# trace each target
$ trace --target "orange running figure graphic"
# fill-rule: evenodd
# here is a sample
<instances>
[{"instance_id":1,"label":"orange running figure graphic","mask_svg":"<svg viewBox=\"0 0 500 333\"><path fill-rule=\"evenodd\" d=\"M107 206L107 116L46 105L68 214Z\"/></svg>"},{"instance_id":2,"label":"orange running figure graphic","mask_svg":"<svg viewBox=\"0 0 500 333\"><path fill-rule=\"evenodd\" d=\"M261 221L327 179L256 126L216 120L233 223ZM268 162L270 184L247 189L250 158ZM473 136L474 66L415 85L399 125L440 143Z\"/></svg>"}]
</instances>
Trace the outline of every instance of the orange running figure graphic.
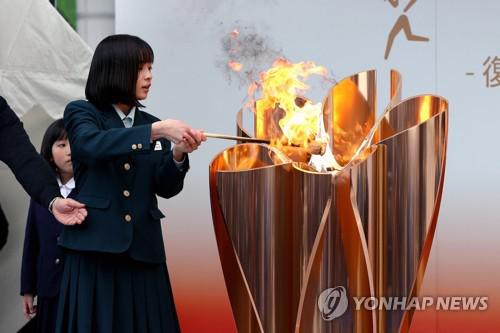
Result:
<instances>
[{"instance_id":1,"label":"orange running figure graphic","mask_svg":"<svg viewBox=\"0 0 500 333\"><path fill-rule=\"evenodd\" d=\"M422 36L416 35L412 33L409 20L407 15L402 14L395 23L389 34L386 49L384 58L387 60L389 56L395 37L403 30L408 41L429 41L429 38ZM416 0L410 0L402 12L407 13L410 8L418 1ZM399 6L399 0L384 0L387 1L395 8Z\"/></svg>"}]
</instances>

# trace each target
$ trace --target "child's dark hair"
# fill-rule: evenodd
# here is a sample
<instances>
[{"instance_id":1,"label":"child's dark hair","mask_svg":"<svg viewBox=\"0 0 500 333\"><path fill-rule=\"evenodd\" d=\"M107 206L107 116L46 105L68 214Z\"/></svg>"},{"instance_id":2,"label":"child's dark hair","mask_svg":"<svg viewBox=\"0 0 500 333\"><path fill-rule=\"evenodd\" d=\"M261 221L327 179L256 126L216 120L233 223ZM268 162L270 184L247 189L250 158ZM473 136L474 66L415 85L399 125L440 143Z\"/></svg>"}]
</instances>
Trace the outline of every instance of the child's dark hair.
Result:
<instances>
[{"instance_id":1,"label":"child's dark hair","mask_svg":"<svg viewBox=\"0 0 500 333\"><path fill-rule=\"evenodd\" d=\"M63 119L58 119L51 124L47 129L45 133L42 141L40 153L45 160L47 161L54 171L56 171L57 167L54 162L52 154L52 147L55 142L59 140L63 140L67 139L67 133L65 129Z\"/></svg>"},{"instance_id":2,"label":"child's dark hair","mask_svg":"<svg viewBox=\"0 0 500 333\"><path fill-rule=\"evenodd\" d=\"M153 63L154 59L154 54L152 49L148 43L138 37L124 34L119 34L106 37L98 45L94 53L92 60L85 91L86 97L91 103L99 107L104 107L112 104L123 103L127 105L140 107L144 106L136 99L136 84L138 76L138 71L141 65L145 63Z\"/></svg>"}]
</instances>

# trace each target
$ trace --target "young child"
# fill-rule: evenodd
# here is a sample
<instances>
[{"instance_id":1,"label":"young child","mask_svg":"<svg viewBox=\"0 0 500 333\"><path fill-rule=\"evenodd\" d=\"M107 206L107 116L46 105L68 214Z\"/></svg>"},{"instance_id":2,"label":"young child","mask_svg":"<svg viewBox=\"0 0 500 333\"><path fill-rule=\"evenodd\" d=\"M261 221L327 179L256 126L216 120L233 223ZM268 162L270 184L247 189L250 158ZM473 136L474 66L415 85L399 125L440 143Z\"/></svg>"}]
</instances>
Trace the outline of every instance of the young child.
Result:
<instances>
[{"instance_id":1,"label":"young child","mask_svg":"<svg viewBox=\"0 0 500 333\"><path fill-rule=\"evenodd\" d=\"M154 332L175 333L180 331L167 269L160 220L165 216L158 208L157 196L168 198L180 193L189 164L187 153L192 153L206 138L202 133L177 120L161 120L141 110L141 101L147 98L152 82L153 49L139 37L127 35L112 35L100 42L94 53L85 90L87 99L69 103L63 116L71 145L77 192L75 198L86 205L88 216L81 225L65 226L59 244L66 249L66 260L62 279L56 329L58 333L125 332ZM173 149L170 140L175 143Z\"/></svg>"},{"instance_id":2,"label":"young child","mask_svg":"<svg viewBox=\"0 0 500 333\"><path fill-rule=\"evenodd\" d=\"M44 207L32 200L30 204L26 228L22 261L21 280L21 291L23 312L28 320L37 314L37 332L54 333L60 285L63 268L63 253L61 248L57 245L59 236L64 226L58 222L45 206ZM75 186L73 175L70 146L64 126L63 120L59 119L50 125L45 133L41 147L41 155L47 161L54 171L54 175L59 183L61 195L66 198ZM37 305L33 305L35 296L37 300Z\"/></svg>"}]
</instances>

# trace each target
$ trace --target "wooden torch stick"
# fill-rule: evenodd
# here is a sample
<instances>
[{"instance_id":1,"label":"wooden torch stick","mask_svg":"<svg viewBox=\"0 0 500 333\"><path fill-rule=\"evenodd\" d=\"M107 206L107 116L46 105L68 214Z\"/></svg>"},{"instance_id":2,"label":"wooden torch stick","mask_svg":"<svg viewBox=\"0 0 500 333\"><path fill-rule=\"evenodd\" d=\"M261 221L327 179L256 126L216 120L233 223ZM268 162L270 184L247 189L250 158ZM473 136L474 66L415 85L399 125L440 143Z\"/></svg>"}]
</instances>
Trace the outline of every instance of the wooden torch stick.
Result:
<instances>
[{"instance_id":1,"label":"wooden torch stick","mask_svg":"<svg viewBox=\"0 0 500 333\"><path fill-rule=\"evenodd\" d=\"M235 140L245 142L265 143L269 144L271 140L262 139L247 137L229 135L223 134L211 133L203 132L206 137L223 139L230 140ZM323 155L325 152L326 144L322 144L315 142L317 141L312 141L306 149L307 152L311 154L318 154ZM295 145L289 145L293 147Z\"/></svg>"},{"instance_id":2,"label":"wooden torch stick","mask_svg":"<svg viewBox=\"0 0 500 333\"><path fill-rule=\"evenodd\" d=\"M230 140L244 141L247 142L265 143L269 144L271 140L262 139L247 137L229 135L223 134L211 133L203 132L206 137L223 139Z\"/></svg>"}]
</instances>

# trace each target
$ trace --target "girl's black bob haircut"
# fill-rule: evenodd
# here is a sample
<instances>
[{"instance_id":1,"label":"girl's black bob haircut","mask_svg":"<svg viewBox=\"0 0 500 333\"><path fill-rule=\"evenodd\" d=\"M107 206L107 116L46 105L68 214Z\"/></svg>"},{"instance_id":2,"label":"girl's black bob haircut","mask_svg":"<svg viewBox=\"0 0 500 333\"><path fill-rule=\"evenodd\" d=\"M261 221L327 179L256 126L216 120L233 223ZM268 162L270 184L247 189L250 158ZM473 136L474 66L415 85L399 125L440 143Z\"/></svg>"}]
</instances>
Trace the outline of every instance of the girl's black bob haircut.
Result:
<instances>
[{"instance_id":1,"label":"girl's black bob haircut","mask_svg":"<svg viewBox=\"0 0 500 333\"><path fill-rule=\"evenodd\" d=\"M49 163L53 170L57 172L57 167L54 162L52 154L52 147L55 142L59 140L64 140L68 138L65 128L64 124L63 119L58 119L51 124L47 129L45 133L42 141L40 153L45 160Z\"/></svg>"},{"instance_id":2,"label":"girl's black bob haircut","mask_svg":"<svg viewBox=\"0 0 500 333\"><path fill-rule=\"evenodd\" d=\"M121 103L132 106L143 107L136 97L136 84L138 76L138 71L144 63L153 63L154 59L154 54L152 49L148 43L138 37L124 34L108 36L97 45L91 64L85 91L86 97L90 102L98 107L104 108L112 104Z\"/></svg>"}]
</instances>

